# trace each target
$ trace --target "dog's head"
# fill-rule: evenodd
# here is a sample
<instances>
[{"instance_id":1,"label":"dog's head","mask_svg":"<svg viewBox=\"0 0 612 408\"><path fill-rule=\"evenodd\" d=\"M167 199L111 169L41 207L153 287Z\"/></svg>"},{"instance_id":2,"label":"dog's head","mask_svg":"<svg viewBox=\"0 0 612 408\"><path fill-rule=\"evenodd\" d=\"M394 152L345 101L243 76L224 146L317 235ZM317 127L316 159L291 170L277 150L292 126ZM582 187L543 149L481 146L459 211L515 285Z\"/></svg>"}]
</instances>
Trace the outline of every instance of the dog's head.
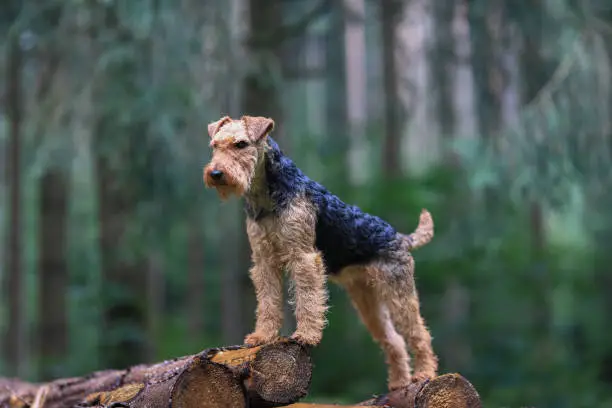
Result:
<instances>
[{"instance_id":1,"label":"dog's head","mask_svg":"<svg viewBox=\"0 0 612 408\"><path fill-rule=\"evenodd\" d=\"M258 166L263 163L265 138L274 128L274 120L263 117L244 116L239 120L234 120L226 116L214 122L208 124L208 132L211 139L212 157L210 162L204 167L204 182L207 187L216 189L221 199L226 199L232 194L240 196L248 192L255 177Z\"/></svg>"}]
</instances>

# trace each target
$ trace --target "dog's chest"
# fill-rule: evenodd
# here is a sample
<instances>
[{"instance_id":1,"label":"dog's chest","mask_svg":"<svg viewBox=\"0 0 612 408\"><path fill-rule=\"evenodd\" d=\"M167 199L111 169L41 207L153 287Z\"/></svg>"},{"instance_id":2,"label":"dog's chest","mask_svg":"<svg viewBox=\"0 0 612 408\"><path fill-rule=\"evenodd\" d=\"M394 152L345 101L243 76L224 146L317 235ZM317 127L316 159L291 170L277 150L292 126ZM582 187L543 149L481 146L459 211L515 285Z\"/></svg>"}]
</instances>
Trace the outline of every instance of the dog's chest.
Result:
<instances>
[{"instance_id":1,"label":"dog's chest","mask_svg":"<svg viewBox=\"0 0 612 408\"><path fill-rule=\"evenodd\" d=\"M287 249L289 244L291 243L291 238L286 228L282 228L282 223L276 216L268 216L261 219L256 222L258 229L261 234L261 239L265 239L268 244L272 246L275 252L279 253Z\"/></svg>"}]
</instances>

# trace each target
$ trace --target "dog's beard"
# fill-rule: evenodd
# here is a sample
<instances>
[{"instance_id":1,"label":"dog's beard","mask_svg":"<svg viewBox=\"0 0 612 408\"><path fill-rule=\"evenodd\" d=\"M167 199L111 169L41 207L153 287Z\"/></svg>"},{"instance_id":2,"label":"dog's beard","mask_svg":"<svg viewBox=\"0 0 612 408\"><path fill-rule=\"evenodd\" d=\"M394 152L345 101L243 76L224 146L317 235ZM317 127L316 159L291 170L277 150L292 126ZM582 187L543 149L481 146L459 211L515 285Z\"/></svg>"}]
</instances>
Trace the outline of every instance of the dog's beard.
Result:
<instances>
[{"instance_id":1,"label":"dog's beard","mask_svg":"<svg viewBox=\"0 0 612 408\"><path fill-rule=\"evenodd\" d=\"M231 185L218 185L213 187L216 189L217 193L221 200L227 200L233 195L237 197L241 197L244 193L239 187Z\"/></svg>"},{"instance_id":2,"label":"dog's beard","mask_svg":"<svg viewBox=\"0 0 612 408\"><path fill-rule=\"evenodd\" d=\"M249 190L253 177L253 171L249 171L248 166L238 164L237 166L223 167L224 177L222 181L214 181L210 175L210 169L211 169L217 166L209 165L204 170L204 184L209 188L215 188L219 196L223 200L227 200L233 195L239 198L245 195L245 193Z\"/></svg>"},{"instance_id":3,"label":"dog's beard","mask_svg":"<svg viewBox=\"0 0 612 408\"><path fill-rule=\"evenodd\" d=\"M213 180L210 176L205 170L203 180L204 178L204 183L207 188L214 188L221 200L225 200L229 199L233 195L239 197L243 196L246 190L246 180L243 182L237 180L229 174L226 174L225 179L221 182Z\"/></svg>"}]
</instances>

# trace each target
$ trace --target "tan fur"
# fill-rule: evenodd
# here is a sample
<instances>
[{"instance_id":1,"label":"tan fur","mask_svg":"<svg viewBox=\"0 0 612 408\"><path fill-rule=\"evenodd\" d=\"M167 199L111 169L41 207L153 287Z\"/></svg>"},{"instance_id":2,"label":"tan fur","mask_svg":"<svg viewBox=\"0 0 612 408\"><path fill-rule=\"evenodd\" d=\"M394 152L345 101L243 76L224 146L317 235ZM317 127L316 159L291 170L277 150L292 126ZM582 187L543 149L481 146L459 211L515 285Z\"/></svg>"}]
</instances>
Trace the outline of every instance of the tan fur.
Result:
<instances>
[{"instance_id":1,"label":"tan fur","mask_svg":"<svg viewBox=\"0 0 612 408\"><path fill-rule=\"evenodd\" d=\"M256 292L257 304L255 330L245 338L245 343L252 346L267 343L277 338L282 324L283 272L288 272L292 282L297 328L291 337L310 346L320 343L326 322L327 300L325 265L315 243L316 207L306 198L302 196L293 200L288 207L277 216L263 218L257 222L247 217L247 232L252 250L253 265L249 272ZM423 209L416 231L409 235L397 234L398 249L367 265L351 265L330 279L344 286L364 324L384 352L388 370L388 385L391 390L406 386L412 381L436 377L438 362L432 348L430 334L420 313L418 297L414 281L414 261L409 251L427 244L434 235L434 224L430 213ZM239 121L225 117L209 125L213 157L204 170L204 182L209 187L215 187L223 200L232 194L243 196L252 207L272 211L273 206L268 193L263 164L264 150L263 137L273 129L275 123L269 118L245 116ZM221 170L225 176L222 181L215 181L210 176L211 170ZM406 341L414 357L414 375L410 371L410 358L406 348ZM239 149L235 144L241 141L247 142L248 146Z\"/></svg>"},{"instance_id":2,"label":"tan fur","mask_svg":"<svg viewBox=\"0 0 612 408\"><path fill-rule=\"evenodd\" d=\"M270 234L266 228L247 218L247 232L252 251L253 266L250 271L250 276L256 292L257 304L255 331L245 339L245 344L262 344L270 342L277 337L282 324L283 313L282 306L283 295L282 274L282 269L280 261L276 254L276 250L269 237Z\"/></svg>"},{"instance_id":3,"label":"tan fur","mask_svg":"<svg viewBox=\"0 0 612 408\"><path fill-rule=\"evenodd\" d=\"M220 126L215 122L210 144L214 151L212 159L204 169L204 181L207 187L215 187L220 197L226 200L232 193L240 197L247 192L250 187L258 163L263 156L263 146L259 144L254 144L244 126L244 121L222 120ZM225 177L222 185L216 182L210 177L211 170L223 170ZM249 146L242 149L235 148L234 144L241 141L248 142Z\"/></svg>"},{"instance_id":4,"label":"tan fur","mask_svg":"<svg viewBox=\"0 0 612 408\"><path fill-rule=\"evenodd\" d=\"M414 260L407 250L408 242L404 248L393 253L387 258L361 267L346 267L333 281L343 286L349 294L362 320L374 338L378 342L385 353L387 363L389 367L389 390L397 389L411 382L435 377L437 374L438 362L431 345L431 336L420 313L418 296L414 284ZM414 375L410 374L408 355L405 352L405 340L414 355ZM381 333L380 326L385 327L385 331ZM377 326L376 317L379 321Z\"/></svg>"},{"instance_id":5,"label":"tan fur","mask_svg":"<svg viewBox=\"0 0 612 408\"><path fill-rule=\"evenodd\" d=\"M388 368L388 383L389 389L396 389L408 385L411 379L409 363L410 359L406 349L405 341L396 331L390 316L389 310L385 302L381 300L377 279L364 267L348 267L334 281L344 286L362 321L374 339L382 348Z\"/></svg>"},{"instance_id":6,"label":"tan fur","mask_svg":"<svg viewBox=\"0 0 612 408\"><path fill-rule=\"evenodd\" d=\"M293 282L295 295L295 311L297 326L292 337L307 344L316 344L320 342L325 324L325 314L327 307L326 279L324 265L319 252L315 247L315 223L316 219L315 208L307 199L295 199L290 208L283 212L279 218L265 218L259 224L249 220L247 232L253 249L253 259L256 269L258 263L275 265L288 271ZM260 281L260 276L253 278L259 302L255 332L245 338L245 344L261 344L260 339L275 337L281 324L282 310L280 303L282 295L279 291L279 302L266 300L262 307L259 293L273 292L275 297L277 288L283 287L274 277L269 277L273 283ZM273 331L265 335L260 332L259 327L271 327ZM270 273L275 272L270 268L265 268ZM270 311L272 303L275 310ZM260 258L264 254L265 259ZM271 284L274 288L270 289Z\"/></svg>"},{"instance_id":7,"label":"tan fur","mask_svg":"<svg viewBox=\"0 0 612 408\"><path fill-rule=\"evenodd\" d=\"M390 254L384 259L368 264L368 274L372 275L377 283L378 290L381 299L383 299L390 312L391 318L396 329L407 342L414 355L414 374L410 380L417 381L436 376L438 365L437 358L432 349L431 336L420 313L420 306L414 280L414 261L409 251L411 243L406 241L400 249Z\"/></svg>"},{"instance_id":8,"label":"tan fur","mask_svg":"<svg viewBox=\"0 0 612 408\"><path fill-rule=\"evenodd\" d=\"M410 249L416 249L429 243L433 237L434 233L434 225L432 217L430 213L426 210L422 209L419 220L418 227L412 234L408 235L408 238L410 242Z\"/></svg>"}]
</instances>

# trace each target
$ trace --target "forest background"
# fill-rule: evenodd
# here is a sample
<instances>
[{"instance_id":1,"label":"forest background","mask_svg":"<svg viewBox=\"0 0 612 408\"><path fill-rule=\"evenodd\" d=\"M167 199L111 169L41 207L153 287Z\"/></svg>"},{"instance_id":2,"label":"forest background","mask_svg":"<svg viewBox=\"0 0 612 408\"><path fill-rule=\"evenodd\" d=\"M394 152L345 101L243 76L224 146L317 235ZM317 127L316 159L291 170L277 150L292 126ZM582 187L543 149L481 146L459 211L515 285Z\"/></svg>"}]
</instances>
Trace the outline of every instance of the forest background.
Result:
<instances>
[{"instance_id":1,"label":"forest background","mask_svg":"<svg viewBox=\"0 0 612 408\"><path fill-rule=\"evenodd\" d=\"M435 240L415 254L417 284L425 318L433 334L442 372L460 372L477 386L485 406L612 407L612 250L612 121L612 3L604 0L342 0L3 0L0 9L0 279L0 375L39 381L191 354L207 347L240 343L253 326L254 294L248 276L249 252L240 202L223 203L202 184L202 167L210 157L206 125L224 114L273 116L278 126L273 136L304 171L344 199L384 218L405 233L414 230L422 206L432 211L436 224ZM315 369L310 400L357 401L386 390L384 359L341 290L332 286L330 322L321 345L314 352ZM295 321L287 305L284 333L289 334Z\"/></svg>"}]
</instances>

